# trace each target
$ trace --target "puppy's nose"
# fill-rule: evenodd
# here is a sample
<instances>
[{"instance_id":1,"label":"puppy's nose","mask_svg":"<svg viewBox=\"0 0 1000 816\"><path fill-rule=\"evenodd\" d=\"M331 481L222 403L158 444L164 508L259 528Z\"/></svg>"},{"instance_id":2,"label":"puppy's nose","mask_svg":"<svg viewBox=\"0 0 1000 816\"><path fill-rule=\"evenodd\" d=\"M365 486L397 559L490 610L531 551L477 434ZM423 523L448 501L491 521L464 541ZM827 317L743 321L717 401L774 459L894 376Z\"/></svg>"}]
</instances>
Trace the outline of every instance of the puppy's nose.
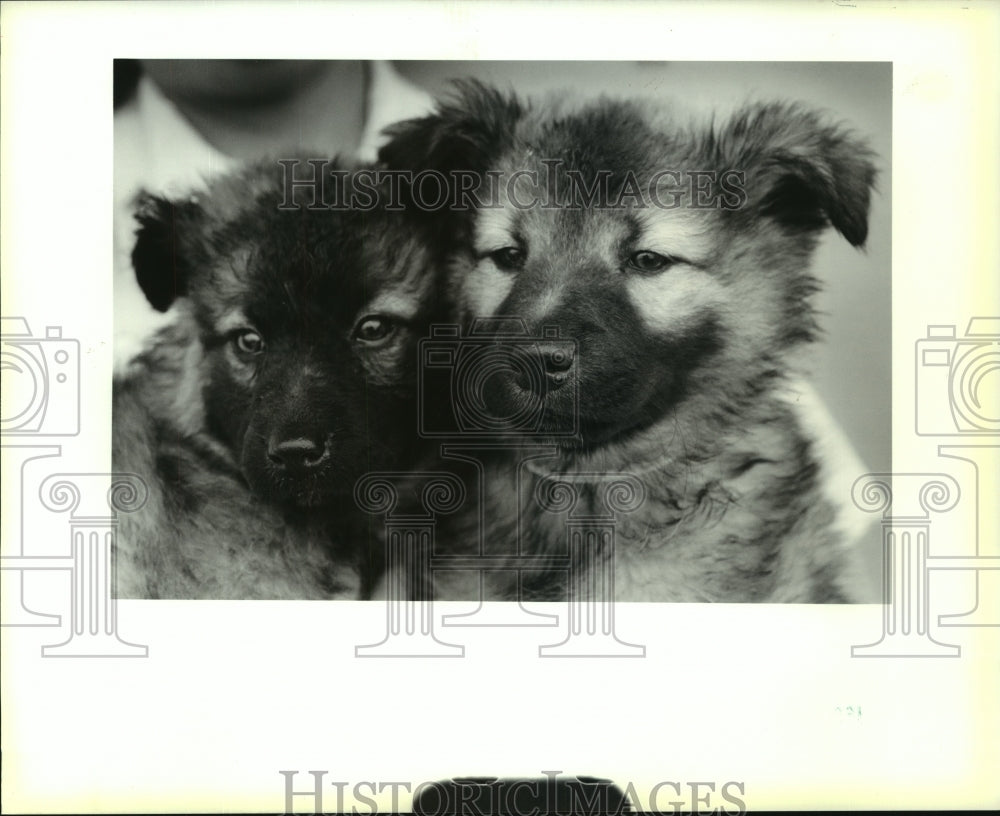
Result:
<instances>
[{"instance_id":1,"label":"puppy's nose","mask_svg":"<svg viewBox=\"0 0 1000 816\"><path fill-rule=\"evenodd\" d=\"M518 386L538 392L540 396L560 388L567 380L574 363L574 354L573 347L566 343L539 343L535 348L538 354L536 361L541 363L540 368L544 374L543 378L533 376L527 371L522 371L517 378Z\"/></svg>"},{"instance_id":2,"label":"puppy's nose","mask_svg":"<svg viewBox=\"0 0 1000 816\"><path fill-rule=\"evenodd\" d=\"M278 467L291 473L306 473L318 467L325 462L329 455L329 448L325 441L319 442L309 438L301 437L286 439L277 439L272 437L269 443L267 453L269 460Z\"/></svg>"},{"instance_id":3,"label":"puppy's nose","mask_svg":"<svg viewBox=\"0 0 1000 816\"><path fill-rule=\"evenodd\" d=\"M540 349L545 373L546 387L550 392L562 387L568 379L569 373L574 363L574 354L572 346L564 344L542 344Z\"/></svg>"},{"instance_id":4,"label":"puppy's nose","mask_svg":"<svg viewBox=\"0 0 1000 816\"><path fill-rule=\"evenodd\" d=\"M566 374L572 366L574 361L573 348L567 344L541 344L540 351L546 373L550 378Z\"/></svg>"}]
</instances>

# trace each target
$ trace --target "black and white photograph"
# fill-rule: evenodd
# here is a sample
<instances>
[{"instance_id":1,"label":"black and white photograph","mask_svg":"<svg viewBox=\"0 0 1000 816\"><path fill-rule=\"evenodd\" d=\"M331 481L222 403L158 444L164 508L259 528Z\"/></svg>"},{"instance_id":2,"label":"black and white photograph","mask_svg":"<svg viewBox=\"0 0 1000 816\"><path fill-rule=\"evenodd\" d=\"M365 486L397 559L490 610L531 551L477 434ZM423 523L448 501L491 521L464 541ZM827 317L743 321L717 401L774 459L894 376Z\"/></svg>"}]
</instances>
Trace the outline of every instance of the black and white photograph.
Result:
<instances>
[{"instance_id":1,"label":"black and white photograph","mask_svg":"<svg viewBox=\"0 0 1000 816\"><path fill-rule=\"evenodd\" d=\"M989 510L1000 482L1000 301L995 230L996 121L996 9L973 3L964 17L943 3L903 10L858 5L517 3L112 4L6 3L3 12L3 686L4 812L581 813L988 807L998 805L995 682L1000 629L1000 531Z\"/></svg>"},{"instance_id":2,"label":"black and white photograph","mask_svg":"<svg viewBox=\"0 0 1000 816\"><path fill-rule=\"evenodd\" d=\"M569 63L136 60L115 63L116 257L113 470L139 474L151 494L144 508L121 518L117 582L122 597L491 601L564 600L675 602L841 602L877 600L877 547L864 540L870 520L850 504L841 473L863 473L858 447L889 467L889 233L891 66L887 63ZM411 547L371 522L379 502L370 491L394 493L384 516L425 517L435 537ZM861 409L847 412L857 444L826 405L849 389ZM817 273L812 258L828 232L868 257L825 250ZM818 361L808 350L837 311L832 352ZM737 99L746 87L748 99L705 111L688 98ZM434 484L453 495L435 508L418 494ZM829 105L835 99L862 121L865 135ZM835 277L838 298L815 304L824 283ZM816 364L825 365L826 401L814 386ZM847 366L863 344L872 350L862 366Z\"/></svg>"}]
</instances>

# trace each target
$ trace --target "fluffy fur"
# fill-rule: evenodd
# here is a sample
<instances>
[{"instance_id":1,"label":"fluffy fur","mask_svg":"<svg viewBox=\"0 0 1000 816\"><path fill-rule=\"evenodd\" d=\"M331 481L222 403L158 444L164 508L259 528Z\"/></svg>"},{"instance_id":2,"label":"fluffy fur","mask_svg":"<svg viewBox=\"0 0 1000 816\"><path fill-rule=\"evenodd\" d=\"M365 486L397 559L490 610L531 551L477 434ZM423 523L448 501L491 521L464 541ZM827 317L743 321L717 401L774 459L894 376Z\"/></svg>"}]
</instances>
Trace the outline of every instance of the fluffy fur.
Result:
<instances>
[{"instance_id":1,"label":"fluffy fur","mask_svg":"<svg viewBox=\"0 0 1000 816\"><path fill-rule=\"evenodd\" d=\"M580 106L557 102L538 106L470 82L431 116L398 125L380 158L393 168L474 171L483 182L468 214L454 213L450 291L463 324L485 316L519 318L535 338L550 326L576 345L572 364L555 363L541 341L538 352L547 371L541 392L507 369L484 381L483 399L504 417L535 401L545 421L523 440L556 445L554 455L519 468L512 454L498 454L488 463L484 537L496 552L512 552L515 540L528 556L566 556L565 515L546 512L535 499L538 480L548 473L631 472L641 479L647 496L639 510L618 517L615 595L619 600L837 602L853 598L845 548L833 530L834 510L820 493L820 466L783 393L793 353L817 332L809 300L817 285L807 268L818 237L830 225L855 246L863 246L875 172L872 155L861 139L809 109L783 104L750 105L723 123L697 126L644 102L603 100ZM486 577L485 599L564 598L566 566L555 558L549 568L516 571L516 560ZM447 599L479 596L479 583L458 572L439 573L434 595ZM441 535L455 553L477 537L478 512ZM596 490L585 490L573 513L580 518L602 512Z\"/></svg>"},{"instance_id":2,"label":"fluffy fur","mask_svg":"<svg viewBox=\"0 0 1000 816\"><path fill-rule=\"evenodd\" d=\"M401 467L412 459L416 338L424 334L434 297L434 265L426 245L406 214L382 210L348 211L300 207L283 210L282 168L268 160L215 183L205 194L174 201L147 197L138 211L139 229L133 259L138 279L154 307L175 310L176 318L114 386L114 470L138 473L151 489L147 506L121 520L118 559L118 595L145 598L365 598L382 567L382 545L368 542L369 519L356 510L351 492L358 477L371 470Z\"/></svg>"}]
</instances>

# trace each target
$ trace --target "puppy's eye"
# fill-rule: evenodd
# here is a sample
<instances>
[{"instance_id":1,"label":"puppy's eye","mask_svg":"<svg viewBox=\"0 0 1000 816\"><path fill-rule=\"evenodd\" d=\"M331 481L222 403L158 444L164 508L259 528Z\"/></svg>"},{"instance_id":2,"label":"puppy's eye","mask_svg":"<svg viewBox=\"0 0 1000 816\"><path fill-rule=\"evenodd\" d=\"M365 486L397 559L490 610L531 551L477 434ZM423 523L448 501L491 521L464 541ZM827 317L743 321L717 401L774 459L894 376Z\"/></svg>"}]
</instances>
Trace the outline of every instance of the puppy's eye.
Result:
<instances>
[{"instance_id":1,"label":"puppy's eye","mask_svg":"<svg viewBox=\"0 0 1000 816\"><path fill-rule=\"evenodd\" d=\"M254 356L263 352L265 347L264 341L261 335L257 332L251 329L245 329L236 333L233 338L233 342L237 350L243 355Z\"/></svg>"},{"instance_id":2,"label":"puppy's eye","mask_svg":"<svg viewBox=\"0 0 1000 816\"><path fill-rule=\"evenodd\" d=\"M511 246L502 248L491 253L489 256L499 269L506 271L517 271L523 267L526 257L526 253L519 248Z\"/></svg>"},{"instance_id":3,"label":"puppy's eye","mask_svg":"<svg viewBox=\"0 0 1000 816\"><path fill-rule=\"evenodd\" d=\"M395 331L396 327L392 321L382 315L370 315L361 319L354 330L354 338L365 344L379 344L389 339Z\"/></svg>"},{"instance_id":4,"label":"puppy's eye","mask_svg":"<svg viewBox=\"0 0 1000 816\"><path fill-rule=\"evenodd\" d=\"M665 256L648 250L634 252L629 258L628 263L630 268L641 273L648 274L654 274L663 271L676 262L674 259Z\"/></svg>"}]
</instances>

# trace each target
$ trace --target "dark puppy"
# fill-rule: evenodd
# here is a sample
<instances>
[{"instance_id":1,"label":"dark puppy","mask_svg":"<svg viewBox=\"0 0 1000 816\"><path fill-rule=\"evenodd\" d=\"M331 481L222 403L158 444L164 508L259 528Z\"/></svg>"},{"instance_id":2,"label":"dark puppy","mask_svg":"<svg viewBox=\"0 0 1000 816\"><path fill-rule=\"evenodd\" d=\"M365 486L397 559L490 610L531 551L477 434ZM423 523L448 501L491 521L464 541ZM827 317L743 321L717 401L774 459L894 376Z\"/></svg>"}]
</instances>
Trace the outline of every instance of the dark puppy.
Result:
<instances>
[{"instance_id":1,"label":"dark puppy","mask_svg":"<svg viewBox=\"0 0 1000 816\"><path fill-rule=\"evenodd\" d=\"M143 510L121 519L117 586L122 597L217 598L364 598L381 569L381 545L367 546L368 520L353 506L352 489L359 476L371 470L403 468L412 457L415 382L413 352L434 298L431 256L405 213L385 211L374 195L366 198L373 206L353 211L289 206L282 184L284 169L270 160L214 183L207 193L176 201L149 199L142 203L133 260L140 284L155 308L175 308L178 317L115 387L113 425L115 471L137 472L150 486L150 498Z\"/></svg>"},{"instance_id":2,"label":"dark puppy","mask_svg":"<svg viewBox=\"0 0 1000 816\"><path fill-rule=\"evenodd\" d=\"M559 598L566 592L567 558L607 559L610 552L566 553L566 513L537 500L550 490L538 481L553 472L577 484L602 482L599 473L631 472L641 481L646 498L639 508L618 518L615 595L618 599L677 601L840 601L854 596L846 568L847 553L835 530L833 507L823 495L820 465L785 390L793 352L815 335L809 260L821 231L830 224L855 246L864 244L874 167L865 143L811 111L785 104L749 106L721 125L693 126L652 104L604 100L577 107L560 102L538 108L479 85L467 84L433 116L399 125L381 157L392 167L441 169L452 177L459 207L471 204L468 218L455 215L458 241L450 274L457 312L466 325L483 316L518 319L535 342L541 373L533 378L516 361L479 374L472 388L497 417L528 417L526 439L558 445L558 454L521 468L510 455L489 465L485 539L532 556L553 556L551 569L522 571L522 587L513 576L528 562L513 560L485 581L487 598ZM601 490L584 486L572 511L578 520L608 513ZM478 592L453 577L437 585L438 598L475 596ZM577 562L578 593L598 582Z\"/></svg>"}]
</instances>

